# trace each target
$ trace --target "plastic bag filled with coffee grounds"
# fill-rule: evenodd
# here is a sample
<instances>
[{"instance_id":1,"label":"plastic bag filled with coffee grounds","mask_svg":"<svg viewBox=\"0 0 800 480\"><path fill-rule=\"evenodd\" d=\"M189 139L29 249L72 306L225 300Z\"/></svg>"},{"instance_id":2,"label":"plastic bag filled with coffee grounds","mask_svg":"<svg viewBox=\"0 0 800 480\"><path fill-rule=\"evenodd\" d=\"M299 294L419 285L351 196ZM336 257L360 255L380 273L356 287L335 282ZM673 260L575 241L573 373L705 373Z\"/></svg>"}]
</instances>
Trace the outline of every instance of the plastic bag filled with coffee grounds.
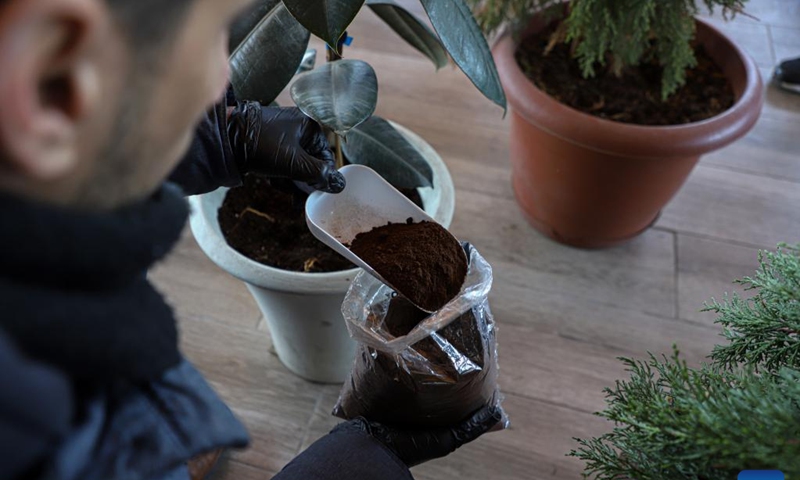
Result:
<instances>
[{"instance_id":1,"label":"plastic bag filled with coffee grounds","mask_svg":"<svg viewBox=\"0 0 800 480\"><path fill-rule=\"evenodd\" d=\"M467 244L465 248L470 263L467 277L459 295L439 311L431 315L421 311L364 271L355 278L345 299L342 309L350 334L359 344L351 377L345 384L333 413L344 420L362 416L372 421L409 428L449 427L464 420L477 410L487 405L500 406L502 399L497 385L498 363L495 325L487 299L492 283L492 269L474 248ZM508 422L504 413L501 427L508 427Z\"/></svg>"}]
</instances>

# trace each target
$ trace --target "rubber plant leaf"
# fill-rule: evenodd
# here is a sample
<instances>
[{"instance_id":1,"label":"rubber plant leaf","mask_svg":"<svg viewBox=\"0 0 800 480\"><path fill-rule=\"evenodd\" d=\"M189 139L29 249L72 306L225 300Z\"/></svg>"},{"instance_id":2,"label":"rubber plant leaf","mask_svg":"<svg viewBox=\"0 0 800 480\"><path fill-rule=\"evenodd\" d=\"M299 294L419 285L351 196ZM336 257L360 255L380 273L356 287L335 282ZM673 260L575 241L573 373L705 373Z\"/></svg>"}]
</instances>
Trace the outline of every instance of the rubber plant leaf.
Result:
<instances>
[{"instance_id":1,"label":"rubber plant leaf","mask_svg":"<svg viewBox=\"0 0 800 480\"><path fill-rule=\"evenodd\" d=\"M231 72L231 81L238 98L258 101L265 105L272 103L289 83L296 73L306 52L310 38L310 33L294 19L282 3L278 3L267 13L230 56Z\"/></svg>"},{"instance_id":2,"label":"rubber plant leaf","mask_svg":"<svg viewBox=\"0 0 800 480\"><path fill-rule=\"evenodd\" d=\"M243 13L238 16L234 21L230 29L229 48L229 52L234 52L241 43L267 14L277 5L282 2L279 0L260 0L256 2Z\"/></svg>"},{"instance_id":3,"label":"rubber plant leaf","mask_svg":"<svg viewBox=\"0 0 800 480\"><path fill-rule=\"evenodd\" d=\"M370 65L360 60L345 59L325 64L311 71L298 76L291 88L291 96L298 108L322 125L332 130L338 135L345 137L351 130L365 121L374 113L377 104L378 86L376 74Z\"/></svg>"},{"instance_id":4,"label":"rubber plant leaf","mask_svg":"<svg viewBox=\"0 0 800 480\"><path fill-rule=\"evenodd\" d=\"M295 18L311 32L323 40L333 49L337 49L338 42L347 28L354 19L364 4L365 0L283 0L283 2Z\"/></svg>"},{"instance_id":5,"label":"rubber plant leaf","mask_svg":"<svg viewBox=\"0 0 800 480\"><path fill-rule=\"evenodd\" d=\"M352 163L368 166L377 172L392 185L401 189L408 189L433 186L433 172L431 166L413 145L387 121L377 116L372 117L351 131L343 147L346 158Z\"/></svg>"},{"instance_id":6,"label":"rubber plant leaf","mask_svg":"<svg viewBox=\"0 0 800 480\"><path fill-rule=\"evenodd\" d=\"M305 53L303 57L300 65L297 71L297 74L305 73L314 69L316 65L317 53L316 49L308 49Z\"/></svg>"},{"instance_id":7,"label":"rubber plant leaf","mask_svg":"<svg viewBox=\"0 0 800 480\"><path fill-rule=\"evenodd\" d=\"M409 44L430 59L436 65L437 70L447 65L449 61L449 56L446 49L437 36L428 26L406 9L389 0L367 0L366 5Z\"/></svg>"},{"instance_id":8,"label":"rubber plant leaf","mask_svg":"<svg viewBox=\"0 0 800 480\"><path fill-rule=\"evenodd\" d=\"M507 110L507 101L490 48L481 30L464 0L421 0L433 26L450 55L458 66L482 93L485 97Z\"/></svg>"}]
</instances>

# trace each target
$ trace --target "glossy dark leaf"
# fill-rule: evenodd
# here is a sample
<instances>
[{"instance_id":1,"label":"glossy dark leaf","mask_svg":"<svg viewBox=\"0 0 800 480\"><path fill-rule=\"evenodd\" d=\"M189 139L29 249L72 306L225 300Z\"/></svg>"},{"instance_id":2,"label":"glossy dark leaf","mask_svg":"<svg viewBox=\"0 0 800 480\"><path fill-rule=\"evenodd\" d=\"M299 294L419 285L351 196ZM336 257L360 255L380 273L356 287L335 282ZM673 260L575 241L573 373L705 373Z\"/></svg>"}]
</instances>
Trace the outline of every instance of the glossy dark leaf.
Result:
<instances>
[{"instance_id":1,"label":"glossy dark leaf","mask_svg":"<svg viewBox=\"0 0 800 480\"><path fill-rule=\"evenodd\" d=\"M230 30L229 51L232 53L258 24L281 0L259 0L250 7L243 13L236 18L232 25Z\"/></svg>"},{"instance_id":2,"label":"glossy dark leaf","mask_svg":"<svg viewBox=\"0 0 800 480\"><path fill-rule=\"evenodd\" d=\"M374 115L368 120L351 131L347 141L343 145L344 152L348 160L352 163L368 166L376 171L391 184L397 188L408 188L431 187L433 183L433 172L431 166L413 145L387 121Z\"/></svg>"},{"instance_id":3,"label":"glossy dark leaf","mask_svg":"<svg viewBox=\"0 0 800 480\"><path fill-rule=\"evenodd\" d=\"M305 73L314 69L316 65L317 53L316 49L308 49L305 53L303 57L300 65L298 69L297 74Z\"/></svg>"},{"instance_id":4,"label":"glossy dark leaf","mask_svg":"<svg viewBox=\"0 0 800 480\"><path fill-rule=\"evenodd\" d=\"M305 54L310 38L309 32L295 20L282 3L277 3L262 19L231 55L231 80L238 98L245 100L256 100L265 105L273 102L294 76Z\"/></svg>"},{"instance_id":5,"label":"glossy dark leaf","mask_svg":"<svg viewBox=\"0 0 800 480\"><path fill-rule=\"evenodd\" d=\"M439 37L454 61L482 93L488 98L505 109L507 108L507 102L490 48L471 11L464 0L421 0L424 7Z\"/></svg>"},{"instance_id":6,"label":"glossy dark leaf","mask_svg":"<svg viewBox=\"0 0 800 480\"><path fill-rule=\"evenodd\" d=\"M367 5L388 25L407 42L426 56L431 59L438 69L447 65L449 60L448 53L435 33L426 25L411 13L391 0L367 0Z\"/></svg>"},{"instance_id":7,"label":"glossy dark leaf","mask_svg":"<svg viewBox=\"0 0 800 480\"><path fill-rule=\"evenodd\" d=\"M346 59L327 63L309 72L300 75L291 87L291 95L296 105L307 115L322 125L331 129L339 135L345 137L351 129L365 121L374 113L377 103L378 84L376 74L370 65L360 60Z\"/></svg>"},{"instance_id":8,"label":"glossy dark leaf","mask_svg":"<svg viewBox=\"0 0 800 480\"><path fill-rule=\"evenodd\" d=\"M322 39L332 48L336 49L338 41L364 4L365 0L283 0L285 5L295 18L311 32Z\"/></svg>"}]
</instances>

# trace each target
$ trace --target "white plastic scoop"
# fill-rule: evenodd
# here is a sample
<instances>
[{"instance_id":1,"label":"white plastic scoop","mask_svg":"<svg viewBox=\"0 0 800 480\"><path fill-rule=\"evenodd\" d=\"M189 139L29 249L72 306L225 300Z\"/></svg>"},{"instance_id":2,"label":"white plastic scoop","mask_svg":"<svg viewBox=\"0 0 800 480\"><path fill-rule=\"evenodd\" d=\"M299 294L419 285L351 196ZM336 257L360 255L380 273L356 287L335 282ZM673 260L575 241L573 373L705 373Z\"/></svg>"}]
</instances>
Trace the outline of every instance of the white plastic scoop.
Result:
<instances>
[{"instance_id":1,"label":"white plastic scoop","mask_svg":"<svg viewBox=\"0 0 800 480\"><path fill-rule=\"evenodd\" d=\"M344 257L402 295L404 294L389 283L369 265L344 245L351 244L357 235L391 223L406 223L409 218L414 222L437 222L369 167L357 165L344 166L340 171L345 177L347 185L344 191L338 194L315 192L310 195L306 204L306 213L307 225L314 236ZM428 313L433 313L421 308Z\"/></svg>"}]
</instances>

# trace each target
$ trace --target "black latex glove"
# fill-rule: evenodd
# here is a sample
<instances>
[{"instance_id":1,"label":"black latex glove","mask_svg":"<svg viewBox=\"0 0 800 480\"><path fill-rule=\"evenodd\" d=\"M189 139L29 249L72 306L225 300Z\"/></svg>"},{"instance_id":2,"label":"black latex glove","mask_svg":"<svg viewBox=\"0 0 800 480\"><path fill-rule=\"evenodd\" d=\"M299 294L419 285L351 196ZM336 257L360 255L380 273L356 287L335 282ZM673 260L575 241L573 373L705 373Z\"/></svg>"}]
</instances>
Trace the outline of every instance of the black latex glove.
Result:
<instances>
[{"instance_id":1,"label":"black latex glove","mask_svg":"<svg viewBox=\"0 0 800 480\"><path fill-rule=\"evenodd\" d=\"M440 428L428 430L406 430L390 428L377 423L370 422L363 418L358 418L339 425L330 433L334 434L340 430L359 430L367 433L382 443L409 467L415 466L434 459L445 457L460 447L475 440L495 427L502 419L502 414L499 408L493 407L486 407L476 412L471 418L452 428Z\"/></svg>"},{"instance_id":2,"label":"black latex glove","mask_svg":"<svg viewBox=\"0 0 800 480\"><path fill-rule=\"evenodd\" d=\"M315 122L296 108L263 107L257 102L240 102L234 109L228 121L228 134L233 150L236 162L241 174L252 172L275 178L285 178L307 184L316 189L332 193L340 193L345 188L345 178L335 169L335 159L322 128Z\"/></svg>"}]
</instances>

